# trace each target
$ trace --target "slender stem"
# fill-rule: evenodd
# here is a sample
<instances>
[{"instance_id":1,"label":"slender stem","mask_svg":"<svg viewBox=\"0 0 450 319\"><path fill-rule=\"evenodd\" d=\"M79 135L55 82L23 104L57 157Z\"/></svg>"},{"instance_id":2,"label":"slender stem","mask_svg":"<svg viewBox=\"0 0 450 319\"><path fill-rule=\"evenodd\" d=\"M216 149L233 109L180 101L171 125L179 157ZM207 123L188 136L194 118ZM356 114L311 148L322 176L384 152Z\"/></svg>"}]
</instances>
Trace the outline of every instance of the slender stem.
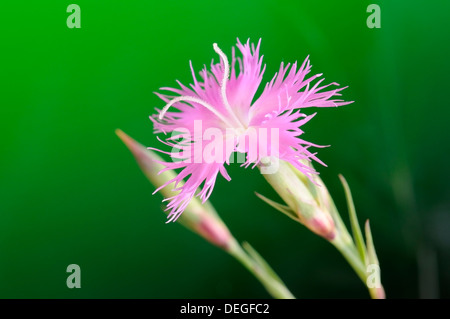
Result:
<instances>
[{"instance_id":1,"label":"slender stem","mask_svg":"<svg viewBox=\"0 0 450 319\"><path fill-rule=\"evenodd\" d=\"M333 219L335 224L336 230L336 236L331 242L339 251L344 257L362 281L366 286L366 282L367 274L365 268L365 263L361 259L361 257L350 234L337 209L330 195L329 212Z\"/></svg>"},{"instance_id":2,"label":"slender stem","mask_svg":"<svg viewBox=\"0 0 450 319\"><path fill-rule=\"evenodd\" d=\"M367 276L365 268L360 256L353 242L345 241L338 235L331 243L335 246L344 257L362 281L366 286L366 280Z\"/></svg>"},{"instance_id":3,"label":"slender stem","mask_svg":"<svg viewBox=\"0 0 450 319\"><path fill-rule=\"evenodd\" d=\"M271 296L277 299L296 299L293 295L279 278L277 278L270 274L260 265L245 252L237 241L233 240L231 244L227 250L228 253L234 257L257 278L262 284L266 289Z\"/></svg>"}]
</instances>

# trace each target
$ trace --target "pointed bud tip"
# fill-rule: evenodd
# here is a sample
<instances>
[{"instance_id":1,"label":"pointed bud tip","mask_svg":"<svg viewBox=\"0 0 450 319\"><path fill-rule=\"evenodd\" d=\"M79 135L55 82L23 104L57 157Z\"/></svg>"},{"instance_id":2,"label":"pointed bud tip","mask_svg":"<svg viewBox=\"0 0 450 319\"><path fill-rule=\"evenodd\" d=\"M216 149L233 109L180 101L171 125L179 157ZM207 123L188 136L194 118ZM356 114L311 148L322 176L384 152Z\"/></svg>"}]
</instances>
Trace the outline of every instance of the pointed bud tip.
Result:
<instances>
[{"instance_id":1,"label":"pointed bud tip","mask_svg":"<svg viewBox=\"0 0 450 319\"><path fill-rule=\"evenodd\" d=\"M137 162L141 169L153 185L157 188L164 184L169 180L174 178L173 174L168 174L166 171L165 177L160 175L161 171L165 167L159 163L162 159L154 152L152 150L148 149L125 133L121 129L116 129L115 132L132 154Z\"/></svg>"},{"instance_id":2,"label":"pointed bud tip","mask_svg":"<svg viewBox=\"0 0 450 319\"><path fill-rule=\"evenodd\" d=\"M126 134L120 129L118 127L115 131L115 133L119 136L122 134Z\"/></svg>"},{"instance_id":3,"label":"pointed bud tip","mask_svg":"<svg viewBox=\"0 0 450 319\"><path fill-rule=\"evenodd\" d=\"M116 134L129 149L130 147L130 151L133 144L137 144L137 142L124 132L120 129L116 129L115 132Z\"/></svg>"},{"instance_id":4,"label":"pointed bud tip","mask_svg":"<svg viewBox=\"0 0 450 319\"><path fill-rule=\"evenodd\" d=\"M118 137L127 145L133 142L135 142L132 138L120 129L116 129L115 132Z\"/></svg>"},{"instance_id":5,"label":"pointed bud tip","mask_svg":"<svg viewBox=\"0 0 450 319\"><path fill-rule=\"evenodd\" d=\"M319 235L330 241L334 239L336 235L336 230L334 222L331 217L327 214L320 212L310 219L306 221L305 226L307 226L310 230Z\"/></svg>"}]
</instances>

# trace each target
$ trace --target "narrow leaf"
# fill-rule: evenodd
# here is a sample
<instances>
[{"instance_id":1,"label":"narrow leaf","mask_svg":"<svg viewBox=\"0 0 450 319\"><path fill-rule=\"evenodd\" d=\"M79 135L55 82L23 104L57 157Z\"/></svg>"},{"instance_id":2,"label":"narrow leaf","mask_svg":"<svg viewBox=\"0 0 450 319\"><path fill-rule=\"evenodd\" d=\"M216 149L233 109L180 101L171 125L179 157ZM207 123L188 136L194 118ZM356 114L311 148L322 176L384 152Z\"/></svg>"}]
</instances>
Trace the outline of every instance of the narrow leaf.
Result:
<instances>
[{"instance_id":1,"label":"narrow leaf","mask_svg":"<svg viewBox=\"0 0 450 319\"><path fill-rule=\"evenodd\" d=\"M271 206L279 211L283 213L292 219L298 222L300 222L300 221L294 211L289 207L276 202L256 192L255 193L257 197L258 197Z\"/></svg>"},{"instance_id":2,"label":"narrow leaf","mask_svg":"<svg viewBox=\"0 0 450 319\"><path fill-rule=\"evenodd\" d=\"M366 253L366 249L362 232L358 220L356 213L354 204L349 186L345 178L340 173L339 177L344 188L345 193L348 207L352 231L358 250L360 256L363 263L365 263Z\"/></svg>"},{"instance_id":3,"label":"narrow leaf","mask_svg":"<svg viewBox=\"0 0 450 319\"><path fill-rule=\"evenodd\" d=\"M381 272L378 259L376 253L371 232L369 220L367 220L365 225L365 229L367 244L367 272L371 274L367 278L366 283L369 289L370 294L373 299L385 299L386 297L384 289L381 283Z\"/></svg>"},{"instance_id":4,"label":"narrow leaf","mask_svg":"<svg viewBox=\"0 0 450 319\"><path fill-rule=\"evenodd\" d=\"M367 220L365 226L365 230L367 243L367 247L368 263L370 264L374 264L379 265L379 262L376 253L373 241L372 233L371 232L369 220Z\"/></svg>"}]
</instances>

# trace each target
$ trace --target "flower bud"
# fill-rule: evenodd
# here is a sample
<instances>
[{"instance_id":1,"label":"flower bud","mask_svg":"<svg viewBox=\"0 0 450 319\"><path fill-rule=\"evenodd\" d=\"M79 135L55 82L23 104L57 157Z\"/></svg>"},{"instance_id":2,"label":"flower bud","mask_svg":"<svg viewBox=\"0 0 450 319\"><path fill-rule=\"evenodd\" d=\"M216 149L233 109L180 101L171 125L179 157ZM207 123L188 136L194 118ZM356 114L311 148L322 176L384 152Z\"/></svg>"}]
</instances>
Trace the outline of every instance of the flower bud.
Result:
<instances>
[{"instance_id":1,"label":"flower bud","mask_svg":"<svg viewBox=\"0 0 450 319\"><path fill-rule=\"evenodd\" d=\"M213 244L225 250L231 245L233 238L229 230L220 218L212 205L208 202L203 203L195 196L187 206L184 212L178 220L182 224L189 229L198 234ZM134 156L142 171L153 185L157 188L165 184L174 178L175 172L168 171L158 174L164 166L160 164L163 160L153 152L135 141L121 130L117 130L116 133L129 149ZM169 198L177 194L172 189L172 183L160 189L165 198Z\"/></svg>"},{"instance_id":2,"label":"flower bud","mask_svg":"<svg viewBox=\"0 0 450 319\"><path fill-rule=\"evenodd\" d=\"M328 240L332 240L336 234L336 230L334 222L329 212L329 204L331 198L323 182L319 179L312 178L316 185L306 176L295 168L290 164L280 160L278 170L275 174L262 174L269 183L294 213L298 221L303 224L312 231Z\"/></svg>"}]
</instances>

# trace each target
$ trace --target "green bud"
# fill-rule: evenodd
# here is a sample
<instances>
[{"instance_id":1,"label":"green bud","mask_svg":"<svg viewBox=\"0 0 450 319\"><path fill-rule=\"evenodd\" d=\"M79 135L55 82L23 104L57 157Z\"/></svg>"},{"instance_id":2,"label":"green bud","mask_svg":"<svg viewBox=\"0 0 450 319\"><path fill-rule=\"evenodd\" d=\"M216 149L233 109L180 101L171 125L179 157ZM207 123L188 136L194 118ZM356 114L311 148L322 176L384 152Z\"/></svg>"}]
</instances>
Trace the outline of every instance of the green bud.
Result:
<instances>
[{"instance_id":1,"label":"green bud","mask_svg":"<svg viewBox=\"0 0 450 319\"><path fill-rule=\"evenodd\" d=\"M332 240L336 234L336 230L334 222L329 212L329 207L331 198L323 182L318 178L313 177L315 184L306 176L300 172L287 162L279 160L278 169L274 174L262 174L269 183L284 201L297 219L301 223L312 231L328 240Z\"/></svg>"}]
</instances>

